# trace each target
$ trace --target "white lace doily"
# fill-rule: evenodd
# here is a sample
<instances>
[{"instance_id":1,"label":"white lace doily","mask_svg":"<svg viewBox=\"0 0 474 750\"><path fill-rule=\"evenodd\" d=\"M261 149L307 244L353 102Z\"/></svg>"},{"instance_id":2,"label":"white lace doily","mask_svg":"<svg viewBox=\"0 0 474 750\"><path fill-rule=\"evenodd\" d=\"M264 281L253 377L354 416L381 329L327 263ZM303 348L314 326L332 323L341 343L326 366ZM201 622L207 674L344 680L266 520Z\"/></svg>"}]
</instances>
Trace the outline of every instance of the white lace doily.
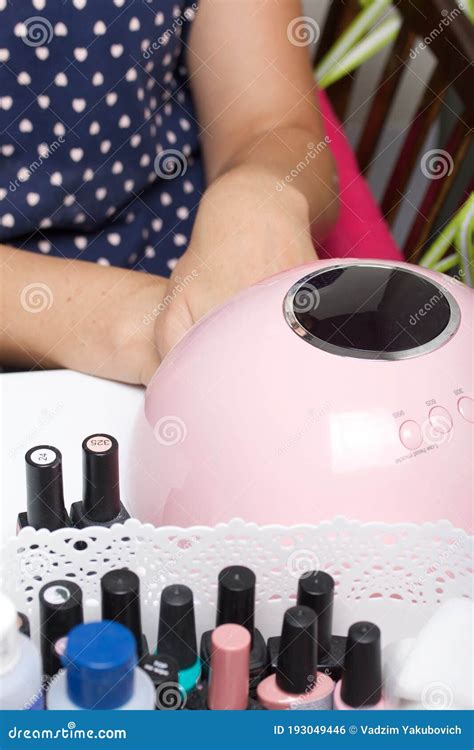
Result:
<instances>
[{"instance_id":1,"label":"white lace doily","mask_svg":"<svg viewBox=\"0 0 474 750\"><path fill-rule=\"evenodd\" d=\"M130 567L141 577L144 630L152 644L156 639L159 602L161 589L171 582L187 583L194 591L198 632L213 627L215 619L217 576L220 569L228 564L247 564L257 574L257 598L256 623L266 637L279 633L283 611L294 603L298 577L307 569L322 569L330 572L336 582L334 633L344 634L351 623L359 619L374 620L382 629L384 643L416 634L440 601L457 596L472 597L472 536L444 521L420 525L404 524L361 523L339 518L316 526L259 526L236 519L215 528L195 527L185 529L173 527L156 528L133 519L109 529L96 527L84 530L64 529L54 532L25 529L2 548L0 582L2 590L12 597L18 609L29 616L35 638L38 626L37 592L45 582L65 578L75 580L83 589L87 620L100 617L99 583L102 575L114 567Z\"/></svg>"}]
</instances>

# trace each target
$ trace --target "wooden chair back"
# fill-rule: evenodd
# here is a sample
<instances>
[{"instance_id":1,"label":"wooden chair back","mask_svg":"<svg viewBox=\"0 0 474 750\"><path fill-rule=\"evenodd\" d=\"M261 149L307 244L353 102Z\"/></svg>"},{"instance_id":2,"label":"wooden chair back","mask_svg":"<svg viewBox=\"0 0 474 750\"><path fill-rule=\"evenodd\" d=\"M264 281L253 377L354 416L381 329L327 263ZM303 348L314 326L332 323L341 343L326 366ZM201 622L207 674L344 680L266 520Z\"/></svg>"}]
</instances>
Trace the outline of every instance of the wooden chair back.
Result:
<instances>
[{"instance_id":1,"label":"wooden chair back","mask_svg":"<svg viewBox=\"0 0 474 750\"><path fill-rule=\"evenodd\" d=\"M430 49L436 59L436 63L411 122L400 136L403 140L397 160L386 186L381 202L382 212L389 224L393 224L403 200L411 175L420 162L420 152L430 129L442 109L448 90L453 88L461 104L461 110L445 144L440 145L445 163L438 166L447 173L441 178L430 180L409 230L403 251L407 260L416 262L429 240L441 209L472 141L474 129L474 27L454 0L398 0L396 7L402 18L402 26L375 89L356 152L360 170L365 173L376 158L378 144L396 94L406 72L411 53L424 50L420 42ZM341 33L360 11L359 0L332 0L326 19L317 51L316 62L327 52ZM358 70L329 87L328 94L339 117L343 122Z\"/></svg>"}]
</instances>

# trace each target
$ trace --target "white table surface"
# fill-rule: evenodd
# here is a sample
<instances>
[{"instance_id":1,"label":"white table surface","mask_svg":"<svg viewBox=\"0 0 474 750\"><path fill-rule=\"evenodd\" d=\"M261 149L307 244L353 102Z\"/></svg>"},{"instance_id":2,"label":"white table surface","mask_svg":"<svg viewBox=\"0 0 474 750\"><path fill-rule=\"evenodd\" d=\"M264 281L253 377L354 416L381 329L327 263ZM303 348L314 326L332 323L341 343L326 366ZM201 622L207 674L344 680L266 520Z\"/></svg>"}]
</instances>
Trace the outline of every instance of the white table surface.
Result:
<instances>
[{"instance_id":1,"label":"white table surface","mask_svg":"<svg viewBox=\"0 0 474 750\"><path fill-rule=\"evenodd\" d=\"M127 457L131 432L130 427L143 404L144 388L124 385L66 370L4 374L0 375L0 412L1 416L0 471L1 508L0 515L0 538L2 542L15 533L17 513L26 510L26 497L24 455L29 448L38 444L52 444L62 452L65 502L68 509L71 503L82 498L82 440L89 434L102 431L114 435L119 442L121 462L121 484L127 486Z\"/></svg>"}]
</instances>

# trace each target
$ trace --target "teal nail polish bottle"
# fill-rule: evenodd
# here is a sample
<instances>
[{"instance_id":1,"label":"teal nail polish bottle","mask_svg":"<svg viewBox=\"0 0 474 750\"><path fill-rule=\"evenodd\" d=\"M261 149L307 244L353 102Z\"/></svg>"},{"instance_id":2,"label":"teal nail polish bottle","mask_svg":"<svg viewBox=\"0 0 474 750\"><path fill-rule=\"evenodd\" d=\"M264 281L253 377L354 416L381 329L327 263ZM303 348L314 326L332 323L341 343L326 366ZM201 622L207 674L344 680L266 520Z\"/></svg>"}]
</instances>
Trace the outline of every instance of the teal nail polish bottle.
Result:
<instances>
[{"instance_id":1,"label":"teal nail polish bottle","mask_svg":"<svg viewBox=\"0 0 474 750\"><path fill-rule=\"evenodd\" d=\"M186 669L178 671L178 677L179 683L187 693L195 688L198 682L201 675L201 662L199 657L194 664L190 667Z\"/></svg>"},{"instance_id":2,"label":"teal nail polish bottle","mask_svg":"<svg viewBox=\"0 0 474 750\"><path fill-rule=\"evenodd\" d=\"M179 683L188 693L196 686L201 674L201 664L197 651L197 645L193 595L190 588L181 584L173 584L164 588L161 596L157 650L157 654L166 654L173 657L177 662L179 671L178 675Z\"/></svg>"}]
</instances>

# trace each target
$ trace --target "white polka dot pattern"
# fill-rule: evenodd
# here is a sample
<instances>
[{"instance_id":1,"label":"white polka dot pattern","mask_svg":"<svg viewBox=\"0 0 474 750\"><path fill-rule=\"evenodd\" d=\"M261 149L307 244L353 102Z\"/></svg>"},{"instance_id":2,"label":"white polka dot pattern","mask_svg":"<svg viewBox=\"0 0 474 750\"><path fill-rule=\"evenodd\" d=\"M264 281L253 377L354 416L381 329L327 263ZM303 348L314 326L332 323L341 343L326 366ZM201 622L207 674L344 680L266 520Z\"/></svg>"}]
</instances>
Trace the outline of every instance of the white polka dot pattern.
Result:
<instances>
[{"instance_id":1,"label":"white polka dot pattern","mask_svg":"<svg viewBox=\"0 0 474 750\"><path fill-rule=\"evenodd\" d=\"M187 246L204 183L198 149L197 126L182 60L183 42L190 29L190 0L160 0L158 11L147 3L127 3L123 0L106 3L78 0L65 3L31 0L31 16L40 16L46 32L38 43L28 39L28 14L21 4L0 2L0 67L9 66L0 97L0 155L6 158L0 174L0 241L47 254L74 257L168 275ZM170 151L179 155L180 172L165 174L155 168L156 160Z\"/></svg>"}]
</instances>

